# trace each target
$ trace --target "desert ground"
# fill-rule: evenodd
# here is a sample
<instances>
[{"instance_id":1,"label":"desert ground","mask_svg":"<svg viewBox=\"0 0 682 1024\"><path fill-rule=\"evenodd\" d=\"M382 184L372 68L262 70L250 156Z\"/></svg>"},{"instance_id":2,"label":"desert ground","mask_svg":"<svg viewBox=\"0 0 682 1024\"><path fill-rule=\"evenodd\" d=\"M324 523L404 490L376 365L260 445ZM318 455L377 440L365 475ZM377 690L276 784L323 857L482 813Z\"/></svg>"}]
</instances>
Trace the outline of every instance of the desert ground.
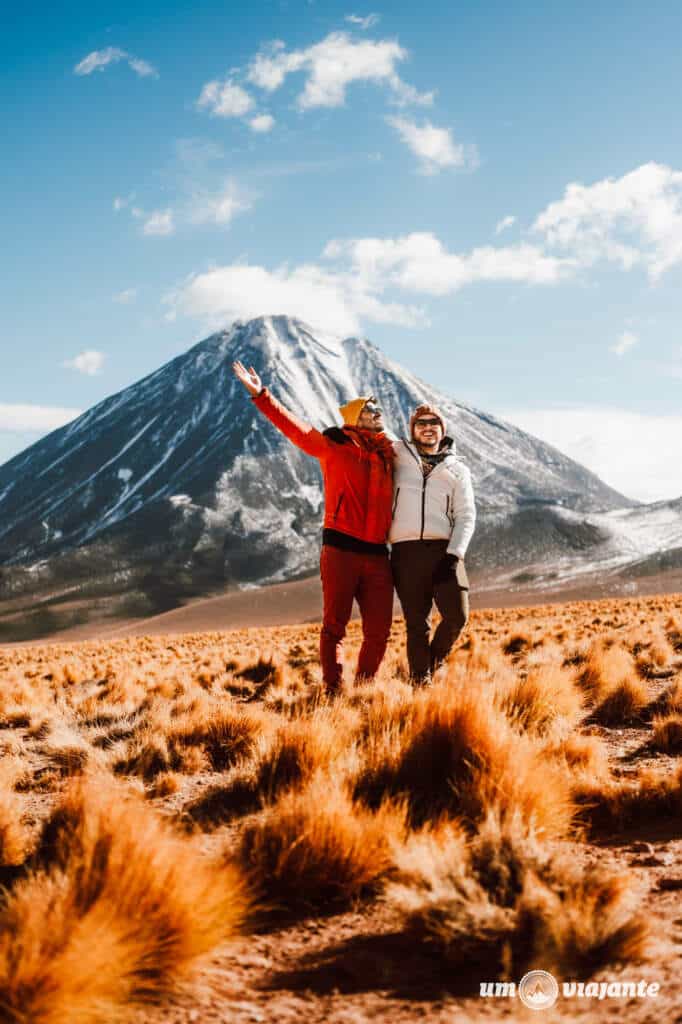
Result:
<instances>
[{"instance_id":1,"label":"desert ground","mask_svg":"<svg viewBox=\"0 0 682 1024\"><path fill-rule=\"evenodd\" d=\"M658 986L656 996L560 997L545 1019L682 1021L682 594L475 610L459 644L430 687L415 689L405 674L402 623L396 618L387 657L375 682L353 684L360 625L352 622L344 654L347 674L342 692L328 697L319 680L316 624L120 636L0 648L0 1021L16 1024L100 1024L129 1020L147 1024L280 1022L461 1021L537 1018L513 996L480 997L481 982L517 982L530 968L550 971L557 980L605 986L617 981Z\"/></svg>"}]
</instances>

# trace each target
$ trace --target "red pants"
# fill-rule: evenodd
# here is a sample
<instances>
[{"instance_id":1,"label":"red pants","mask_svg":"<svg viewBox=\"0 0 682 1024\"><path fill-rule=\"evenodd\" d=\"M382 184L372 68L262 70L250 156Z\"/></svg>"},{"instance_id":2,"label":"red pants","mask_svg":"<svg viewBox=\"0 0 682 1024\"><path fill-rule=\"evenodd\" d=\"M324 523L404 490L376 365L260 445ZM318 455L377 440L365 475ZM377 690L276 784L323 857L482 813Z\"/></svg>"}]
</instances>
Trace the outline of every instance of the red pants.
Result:
<instances>
[{"instance_id":1,"label":"red pants","mask_svg":"<svg viewBox=\"0 0 682 1024\"><path fill-rule=\"evenodd\" d=\"M322 547L320 563L323 594L323 624L320 636L320 658L324 682L331 688L339 687L342 677L341 650L354 599L357 600L362 619L363 639L357 664L356 679L373 677L378 669L386 649L391 627L393 600L393 580L388 556L358 553L339 549L326 544Z\"/></svg>"}]
</instances>

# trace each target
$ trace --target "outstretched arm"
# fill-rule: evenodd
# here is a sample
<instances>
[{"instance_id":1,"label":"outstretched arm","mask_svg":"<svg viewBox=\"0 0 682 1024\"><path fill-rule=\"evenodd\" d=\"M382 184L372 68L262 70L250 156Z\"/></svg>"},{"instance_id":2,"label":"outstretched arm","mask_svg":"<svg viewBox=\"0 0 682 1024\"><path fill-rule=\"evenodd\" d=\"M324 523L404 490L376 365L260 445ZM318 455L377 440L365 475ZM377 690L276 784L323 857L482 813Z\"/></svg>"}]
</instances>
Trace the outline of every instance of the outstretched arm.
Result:
<instances>
[{"instance_id":1,"label":"outstretched arm","mask_svg":"<svg viewBox=\"0 0 682 1024\"><path fill-rule=\"evenodd\" d=\"M328 443L321 433L304 421L295 416L264 387L260 377L253 367L246 369L240 361L234 361L233 371L249 393L258 409L291 441L309 455L320 458L327 449Z\"/></svg>"}]
</instances>

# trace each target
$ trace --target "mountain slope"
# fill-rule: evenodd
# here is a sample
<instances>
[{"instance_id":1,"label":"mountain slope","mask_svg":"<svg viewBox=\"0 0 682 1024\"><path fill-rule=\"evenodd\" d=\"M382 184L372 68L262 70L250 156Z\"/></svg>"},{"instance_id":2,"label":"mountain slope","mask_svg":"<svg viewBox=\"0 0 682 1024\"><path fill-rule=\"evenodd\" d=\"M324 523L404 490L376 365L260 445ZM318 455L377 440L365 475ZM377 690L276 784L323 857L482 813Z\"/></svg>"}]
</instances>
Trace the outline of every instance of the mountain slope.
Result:
<instances>
[{"instance_id":1,"label":"mountain slope","mask_svg":"<svg viewBox=\"0 0 682 1024\"><path fill-rule=\"evenodd\" d=\"M338 422L337 406L355 394L374 393L384 408L386 421L395 433L404 433L411 408L419 401L437 402L447 417L449 429L473 473L480 523L472 550L473 560L491 567L524 565L530 552L540 560L601 543L601 525L584 531L581 516L635 505L557 450L512 426L446 396L395 364L364 338L332 338L287 317L262 317L214 334L139 382L93 407L76 420L44 438L0 468L0 594L14 593L37 585L86 578L127 580L143 571L168 584L181 579L197 587L292 578L315 570L322 500L318 463L297 450L261 417L231 372L233 358L255 366L275 395L319 428Z\"/></svg>"}]
</instances>

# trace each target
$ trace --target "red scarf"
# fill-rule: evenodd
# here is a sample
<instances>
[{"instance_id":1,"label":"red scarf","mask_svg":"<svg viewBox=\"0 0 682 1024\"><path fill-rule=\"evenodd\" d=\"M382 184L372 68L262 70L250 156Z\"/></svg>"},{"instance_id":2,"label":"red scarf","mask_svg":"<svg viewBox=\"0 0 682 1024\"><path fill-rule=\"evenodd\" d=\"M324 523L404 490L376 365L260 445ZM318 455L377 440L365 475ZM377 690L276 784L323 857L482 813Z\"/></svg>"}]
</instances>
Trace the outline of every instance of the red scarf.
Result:
<instances>
[{"instance_id":1,"label":"red scarf","mask_svg":"<svg viewBox=\"0 0 682 1024\"><path fill-rule=\"evenodd\" d=\"M379 432L353 427L347 426L343 428L344 433L349 433L360 445L365 450L369 452L375 452L380 455L386 469L392 469L395 454L392 441L388 438L384 432Z\"/></svg>"},{"instance_id":2,"label":"red scarf","mask_svg":"<svg viewBox=\"0 0 682 1024\"><path fill-rule=\"evenodd\" d=\"M343 427L344 432L349 434L365 451L379 455L379 459L371 459L366 516L366 534L381 543L385 543L391 525L393 492L393 470L395 454L393 443L384 433L350 427Z\"/></svg>"}]
</instances>

